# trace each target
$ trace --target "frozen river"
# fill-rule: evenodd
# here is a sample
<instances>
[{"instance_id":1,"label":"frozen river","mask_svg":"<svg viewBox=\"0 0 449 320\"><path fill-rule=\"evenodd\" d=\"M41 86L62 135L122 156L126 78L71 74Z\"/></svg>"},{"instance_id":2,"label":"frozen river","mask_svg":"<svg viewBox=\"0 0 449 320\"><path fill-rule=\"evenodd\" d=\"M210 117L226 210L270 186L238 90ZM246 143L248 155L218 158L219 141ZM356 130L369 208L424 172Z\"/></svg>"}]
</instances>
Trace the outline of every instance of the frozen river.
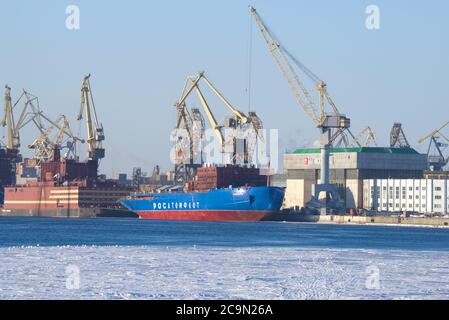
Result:
<instances>
[{"instance_id":1,"label":"frozen river","mask_svg":"<svg viewBox=\"0 0 449 320\"><path fill-rule=\"evenodd\" d=\"M441 229L361 226L333 226L273 223L239 224L220 223L166 222L109 219L95 220L10 219L0 219L0 299L226 299L449 299L449 231Z\"/></svg>"}]
</instances>

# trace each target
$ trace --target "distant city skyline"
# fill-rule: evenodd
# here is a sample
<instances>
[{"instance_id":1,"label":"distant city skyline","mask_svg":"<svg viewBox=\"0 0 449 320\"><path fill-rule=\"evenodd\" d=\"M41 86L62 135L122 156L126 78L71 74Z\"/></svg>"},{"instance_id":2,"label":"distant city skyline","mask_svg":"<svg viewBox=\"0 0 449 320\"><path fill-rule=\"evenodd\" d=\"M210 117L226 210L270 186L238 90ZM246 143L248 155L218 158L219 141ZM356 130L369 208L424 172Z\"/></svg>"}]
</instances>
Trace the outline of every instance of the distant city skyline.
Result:
<instances>
[{"instance_id":1,"label":"distant city skyline","mask_svg":"<svg viewBox=\"0 0 449 320\"><path fill-rule=\"evenodd\" d=\"M126 4L86 1L3 1L0 16L3 46L0 52L0 86L11 85L13 99L17 98L23 87L38 96L43 110L53 118L62 113L71 118L73 131L85 134L85 124L74 121L78 112L81 81L88 72L92 74L91 82L98 114L105 130L106 158L101 162L100 172L111 176L115 173L132 173L132 167L140 167L151 175L154 166L159 165L164 171L172 168L169 157L171 131L175 125L176 111L173 105L181 93L186 77L203 69L226 97L242 111L256 110L266 129L279 129L279 164L286 150L312 146L318 137L317 130L296 102L286 82L278 70L249 14L249 5L253 3L269 26L295 56L328 84L328 89L341 111L352 119L352 132L358 133L368 125L374 130L380 147L388 145L389 131L394 122L401 122L410 144L419 151L426 152L427 143L418 144L418 140L447 121L449 94L446 76L449 72L449 22L446 16L449 4L442 1L366 1L338 2L329 0L307 1L253 1L249 3L236 0L226 1L134 1ZM67 7L73 5L80 9L79 29L67 29ZM380 9L379 29L370 30L367 26L367 8L374 5ZM36 136L36 130L27 127L22 134L22 154L30 155L26 147ZM220 122L225 114L224 109L211 99L211 104ZM249 81L249 52L251 47L251 100L248 95ZM199 106L198 101L192 100L190 105Z\"/></svg>"}]
</instances>

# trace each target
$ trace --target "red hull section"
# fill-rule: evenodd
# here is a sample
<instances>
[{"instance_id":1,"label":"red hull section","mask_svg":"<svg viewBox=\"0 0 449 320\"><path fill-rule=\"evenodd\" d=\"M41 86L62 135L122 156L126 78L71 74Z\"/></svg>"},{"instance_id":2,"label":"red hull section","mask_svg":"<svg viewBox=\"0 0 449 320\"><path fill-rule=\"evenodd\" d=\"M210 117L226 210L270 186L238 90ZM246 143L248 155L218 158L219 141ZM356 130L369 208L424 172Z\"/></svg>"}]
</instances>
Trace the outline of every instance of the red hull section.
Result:
<instances>
[{"instance_id":1,"label":"red hull section","mask_svg":"<svg viewBox=\"0 0 449 320\"><path fill-rule=\"evenodd\" d=\"M62 214L65 212L95 211L91 209L117 209L121 207L117 201L123 197L129 194L132 190L128 188L110 188L71 186L55 186L48 183L37 183L24 186L6 186L4 189L4 205L2 209L12 211L33 212L37 215L44 215L48 212L58 212Z\"/></svg>"},{"instance_id":2,"label":"red hull section","mask_svg":"<svg viewBox=\"0 0 449 320\"><path fill-rule=\"evenodd\" d=\"M202 210L180 211L177 210L173 211L143 211L137 212L140 218L154 220L180 220L203 221L218 221L241 222L255 222L263 220L266 217L272 213L269 211L238 211L216 210Z\"/></svg>"}]
</instances>

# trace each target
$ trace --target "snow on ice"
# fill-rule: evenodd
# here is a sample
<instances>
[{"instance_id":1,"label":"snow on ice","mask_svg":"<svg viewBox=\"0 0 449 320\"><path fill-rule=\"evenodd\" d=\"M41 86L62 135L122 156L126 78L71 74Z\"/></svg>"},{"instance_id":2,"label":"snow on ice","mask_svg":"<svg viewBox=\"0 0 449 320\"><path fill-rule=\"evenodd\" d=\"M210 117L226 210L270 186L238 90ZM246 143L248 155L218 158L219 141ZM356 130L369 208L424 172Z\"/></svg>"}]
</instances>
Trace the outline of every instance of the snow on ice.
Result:
<instances>
[{"instance_id":1,"label":"snow on ice","mask_svg":"<svg viewBox=\"0 0 449 320\"><path fill-rule=\"evenodd\" d=\"M449 252L345 249L254 248L181 247L128 247L118 246L110 247L83 246L79 247L16 247L0 249L0 299L449 299Z\"/></svg>"}]
</instances>

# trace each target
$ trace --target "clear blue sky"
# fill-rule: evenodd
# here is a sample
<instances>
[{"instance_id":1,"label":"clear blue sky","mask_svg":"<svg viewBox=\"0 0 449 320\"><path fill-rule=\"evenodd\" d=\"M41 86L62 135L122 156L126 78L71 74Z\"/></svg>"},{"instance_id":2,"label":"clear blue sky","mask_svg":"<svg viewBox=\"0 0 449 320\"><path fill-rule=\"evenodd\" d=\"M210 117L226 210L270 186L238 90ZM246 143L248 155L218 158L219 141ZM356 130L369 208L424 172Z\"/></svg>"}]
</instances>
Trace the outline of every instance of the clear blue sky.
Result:
<instances>
[{"instance_id":1,"label":"clear blue sky","mask_svg":"<svg viewBox=\"0 0 449 320\"><path fill-rule=\"evenodd\" d=\"M357 132L369 125L375 130L380 144L387 144L392 122L402 122L410 142L419 150L425 150L427 145L418 145L418 139L447 120L449 95L447 76L449 72L449 2L440 0L426 1L395 0L347 1L324 0L312 1L171 1L23 1L1 1L0 10L1 49L0 54L0 84L10 84L15 97L23 86L39 97L43 108L52 118L63 112L74 120L79 109L79 93L82 77L90 71L98 112L105 129L107 158L103 161L101 170L109 175L113 172L130 172L135 165L149 172L156 163L169 169L169 134L173 127L176 114L173 104L179 96L186 77L203 69L227 97L244 111L247 107L249 19L248 4L255 4L263 18L295 56L327 82L330 91L341 110L351 117L353 130ZM310 144L317 138L316 130L295 101L287 85L275 66L258 32L254 28L252 104L268 128L280 128L280 151ZM365 7L374 3L381 8L381 30L371 32L365 28ZM71 32L65 28L65 9L68 4L77 4L81 11L81 30ZM24 146L32 141L31 132L24 136ZM79 125L72 125L78 131Z\"/></svg>"}]
</instances>

